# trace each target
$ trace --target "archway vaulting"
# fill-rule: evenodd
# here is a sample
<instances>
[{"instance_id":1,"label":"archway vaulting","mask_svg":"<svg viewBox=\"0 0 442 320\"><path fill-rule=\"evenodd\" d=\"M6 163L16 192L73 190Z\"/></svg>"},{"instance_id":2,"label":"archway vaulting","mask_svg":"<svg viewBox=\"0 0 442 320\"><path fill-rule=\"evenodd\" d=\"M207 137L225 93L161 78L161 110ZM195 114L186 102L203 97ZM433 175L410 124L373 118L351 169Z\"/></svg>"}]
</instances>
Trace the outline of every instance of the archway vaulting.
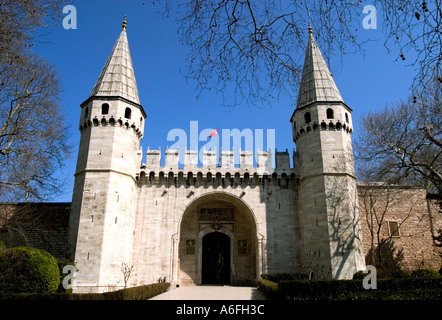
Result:
<instances>
[{"instance_id":1,"label":"archway vaulting","mask_svg":"<svg viewBox=\"0 0 442 320\"><path fill-rule=\"evenodd\" d=\"M244 201L233 195L223 192L210 192L200 196L189 203L185 210L180 223L179 230L178 255L177 282L183 285L198 284L230 284L239 285L255 283L260 271L260 265L258 249L258 239L255 216L251 209Z\"/></svg>"}]
</instances>

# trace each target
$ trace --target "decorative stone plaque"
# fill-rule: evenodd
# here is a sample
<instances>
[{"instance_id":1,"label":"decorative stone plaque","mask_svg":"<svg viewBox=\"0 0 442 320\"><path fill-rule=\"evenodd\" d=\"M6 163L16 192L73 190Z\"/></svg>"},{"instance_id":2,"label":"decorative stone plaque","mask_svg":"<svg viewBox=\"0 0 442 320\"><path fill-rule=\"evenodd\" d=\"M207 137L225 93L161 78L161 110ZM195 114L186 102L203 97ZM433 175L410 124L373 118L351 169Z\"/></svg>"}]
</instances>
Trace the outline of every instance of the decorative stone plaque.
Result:
<instances>
[{"instance_id":1,"label":"decorative stone plaque","mask_svg":"<svg viewBox=\"0 0 442 320\"><path fill-rule=\"evenodd\" d=\"M237 244L238 251L237 251L239 255L247 255L247 240L239 240L238 239Z\"/></svg>"},{"instance_id":2,"label":"decorative stone plaque","mask_svg":"<svg viewBox=\"0 0 442 320\"><path fill-rule=\"evenodd\" d=\"M234 208L202 208L200 212L199 219L201 221L234 221Z\"/></svg>"},{"instance_id":3,"label":"decorative stone plaque","mask_svg":"<svg viewBox=\"0 0 442 320\"><path fill-rule=\"evenodd\" d=\"M186 241L186 255L195 255L195 245L196 241L193 239L189 239L187 240Z\"/></svg>"}]
</instances>

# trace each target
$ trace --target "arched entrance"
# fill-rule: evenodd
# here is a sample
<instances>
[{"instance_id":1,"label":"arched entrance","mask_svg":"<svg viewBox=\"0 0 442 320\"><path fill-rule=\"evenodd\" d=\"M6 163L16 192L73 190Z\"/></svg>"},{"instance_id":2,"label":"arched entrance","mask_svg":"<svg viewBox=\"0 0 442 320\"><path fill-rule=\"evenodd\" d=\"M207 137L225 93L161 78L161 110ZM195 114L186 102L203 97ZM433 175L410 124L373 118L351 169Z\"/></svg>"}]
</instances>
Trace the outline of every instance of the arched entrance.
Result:
<instances>
[{"instance_id":1,"label":"arched entrance","mask_svg":"<svg viewBox=\"0 0 442 320\"><path fill-rule=\"evenodd\" d=\"M217 232L212 232L205 235L202 239L202 284L230 284L230 237L223 233Z\"/></svg>"},{"instance_id":2,"label":"arched entrance","mask_svg":"<svg viewBox=\"0 0 442 320\"><path fill-rule=\"evenodd\" d=\"M188 205L181 219L178 240L178 257L177 282L181 285L212 284L251 285L255 283L260 272L260 263L261 249L258 244L257 229L254 215L249 206L240 198L224 192L211 192L198 197Z\"/></svg>"}]
</instances>

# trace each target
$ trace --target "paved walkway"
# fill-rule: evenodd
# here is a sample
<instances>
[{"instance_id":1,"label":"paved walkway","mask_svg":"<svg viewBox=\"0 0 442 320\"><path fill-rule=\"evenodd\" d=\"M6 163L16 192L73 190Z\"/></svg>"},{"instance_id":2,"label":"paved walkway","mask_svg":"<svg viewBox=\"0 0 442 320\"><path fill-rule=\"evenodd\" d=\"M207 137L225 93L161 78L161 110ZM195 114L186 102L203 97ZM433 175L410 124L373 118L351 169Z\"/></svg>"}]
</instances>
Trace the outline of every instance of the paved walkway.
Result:
<instances>
[{"instance_id":1,"label":"paved walkway","mask_svg":"<svg viewBox=\"0 0 442 320\"><path fill-rule=\"evenodd\" d=\"M164 293L151 298L150 300L263 300L263 299L256 287L223 286L209 285L202 285L200 286L187 286L171 289Z\"/></svg>"}]
</instances>

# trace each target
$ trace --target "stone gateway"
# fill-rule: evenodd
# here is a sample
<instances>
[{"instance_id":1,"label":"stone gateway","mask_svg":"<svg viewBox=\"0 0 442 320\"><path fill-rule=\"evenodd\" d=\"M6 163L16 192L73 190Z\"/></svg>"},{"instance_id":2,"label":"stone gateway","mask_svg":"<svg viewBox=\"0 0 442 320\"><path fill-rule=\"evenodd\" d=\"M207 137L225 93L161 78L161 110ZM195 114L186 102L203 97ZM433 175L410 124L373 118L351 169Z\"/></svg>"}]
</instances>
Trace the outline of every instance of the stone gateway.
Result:
<instances>
[{"instance_id":1,"label":"stone gateway","mask_svg":"<svg viewBox=\"0 0 442 320\"><path fill-rule=\"evenodd\" d=\"M128 284L132 286L156 282L161 277L175 285L224 284L239 285L256 283L262 273L292 271L315 266L315 276L336 279L351 278L355 272L365 268L351 138L353 128L350 107L345 104L310 30L297 105L290 120L296 149L291 167L288 152L258 151L256 165L253 165L253 152L240 150L238 167L233 164L233 151L222 151L219 165L213 151L204 151L203 166L198 166L198 156L194 150L184 151L184 165L178 166L177 150L165 150L165 165L161 167L161 150L147 150L144 166L140 142L144 131L146 112L140 103L125 25L88 99L81 104L81 117L79 127L81 134L70 219L69 244L72 249L71 256L78 270L73 283L74 292L100 292L124 286L121 268L123 263L135 267ZM275 167L270 164L275 156Z\"/></svg>"}]
</instances>

